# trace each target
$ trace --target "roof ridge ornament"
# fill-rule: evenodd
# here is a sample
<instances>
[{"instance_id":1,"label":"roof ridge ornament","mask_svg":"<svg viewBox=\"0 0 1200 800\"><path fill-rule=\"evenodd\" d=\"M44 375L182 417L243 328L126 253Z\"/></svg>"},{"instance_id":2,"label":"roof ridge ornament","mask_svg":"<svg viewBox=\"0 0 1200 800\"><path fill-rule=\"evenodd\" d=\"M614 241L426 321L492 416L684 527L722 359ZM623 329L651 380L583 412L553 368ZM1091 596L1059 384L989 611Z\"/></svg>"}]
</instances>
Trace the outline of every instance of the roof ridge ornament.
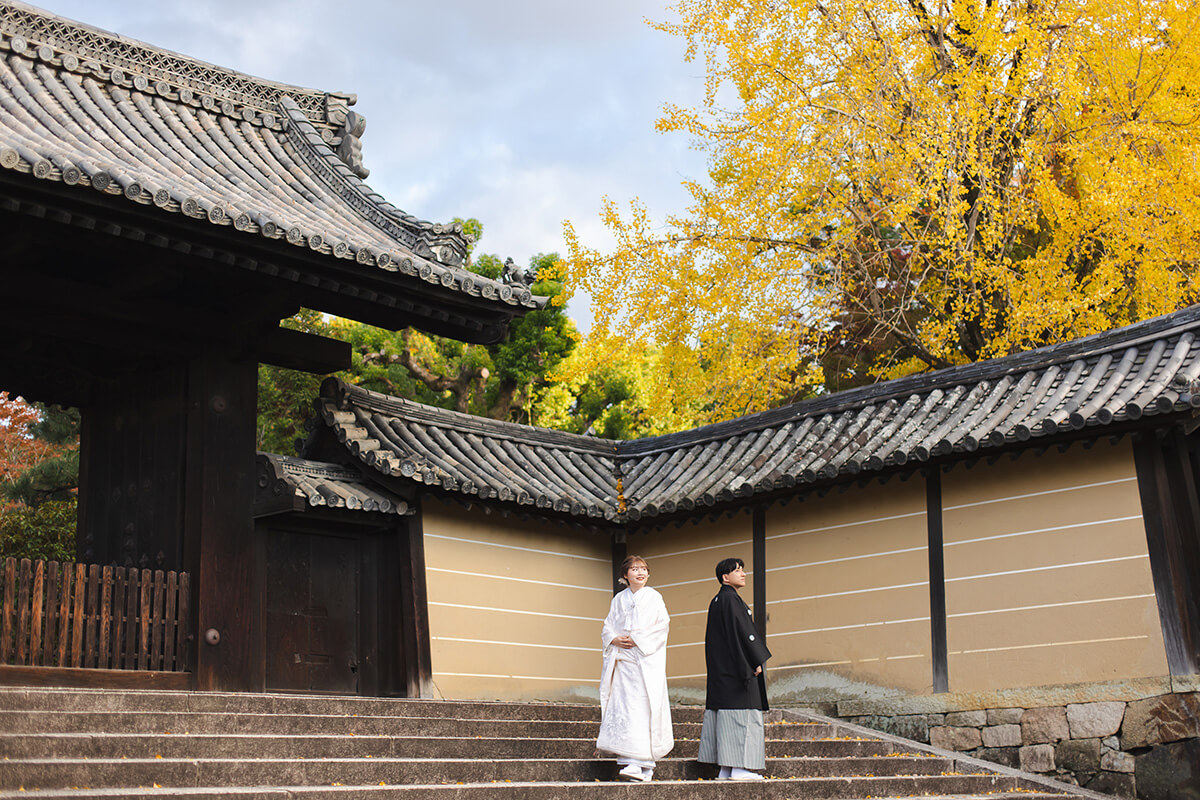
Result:
<instances>
[{"instance_id":1,"label":"roof ridge ornament","mask_svg":"<svg viewBox=\"0 0 1200 800\"><path fill-rule=\"evenodd\" d=\"M292 96L304 115L316 124L327 125L327 98L331 96L352 100L353 95L338 95L258 78L75 21L15 0L0 0L0 50L7 50L53 64L72 72L82 71L118 85L129 85L140 91L149 91L188 103L205 101L205 109L216 108L230 116L274 112L280 95ZM274 119L264 121L271 128Z\"/></svg>"}]
</instances>

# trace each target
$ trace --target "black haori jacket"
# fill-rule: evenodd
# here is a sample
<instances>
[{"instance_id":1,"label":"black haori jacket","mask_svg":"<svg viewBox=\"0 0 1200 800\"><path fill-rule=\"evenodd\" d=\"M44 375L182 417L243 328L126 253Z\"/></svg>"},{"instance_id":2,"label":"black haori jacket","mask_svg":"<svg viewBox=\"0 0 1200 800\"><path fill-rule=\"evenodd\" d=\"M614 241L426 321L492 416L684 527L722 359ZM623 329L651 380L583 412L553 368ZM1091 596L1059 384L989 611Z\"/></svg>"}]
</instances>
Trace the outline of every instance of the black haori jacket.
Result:
<instances>
[{"instance_id":1,"label":"black haori jacket","mask_svg":"<svg viewBox=\"0 0 1200 800\"><path fill-rule=\"evenodd\" d=\"M732 586L723 585L708 608L705 647L707 674L706 709L753 709L768 710L764 673L754 676L755 669L766 662L771 656L766 644L756 631L749 608Z\"/></svg>"}]
</instances>

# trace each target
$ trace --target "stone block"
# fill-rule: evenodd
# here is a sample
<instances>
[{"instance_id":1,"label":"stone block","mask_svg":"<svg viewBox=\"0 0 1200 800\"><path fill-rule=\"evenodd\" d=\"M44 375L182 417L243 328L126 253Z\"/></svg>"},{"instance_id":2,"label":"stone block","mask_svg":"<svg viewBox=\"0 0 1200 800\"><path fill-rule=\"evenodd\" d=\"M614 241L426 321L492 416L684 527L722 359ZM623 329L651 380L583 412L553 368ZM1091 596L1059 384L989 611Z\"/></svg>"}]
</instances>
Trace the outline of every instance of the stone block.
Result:
<instances>
[{"instance_id":1,"label":"stone block","mask_svg":"<svg viewBox=\"0 0 1200 800\"><path fill-rule=\"evenodd\" d=\"M936 713L925 714L927 724L929 728L945 725L945 714Z\"/></svg>"},{"instance_id":2,"label":"stone block","mask_svg":"<svg viewBox=\"0 0 1200 800\"><path fill-rule=\"evenodd\" d=\"M1016 769L1020 767L1019 747L984 747L972 753L973 756L989 762Z\"/></svg>"},{"instance_id":3,"label":"stone block","mask_svg":"<svg viewBox=\"0 0 1200 800\"><path fill-rule=\"evenodd\" d=\"M879 718L881 723L878 729L895 736L920 742L929 742L929 726L924 715L904 715L890 718Z\"/></svg>"},{"instance_id":4,"label":"stone block","mask_svg":"<svg viewBox=\"0 0 1200 800\"><path fill-rule=\"evenodd\" d=\"M998 725L1019 724L1025 709L1021 708L995 708L987 710L987 724L992 725Z\"/></svg>"},{"instance_id":5,"label":"stone block","mask_svg":"<svg viewBox=\"0 0 1200 800\"><path fill-rule=\"evenodd\" d=\"M1094 772L1100 769L1100 739L1073 739L1059 742L1056 748L1056 763L1059 769L1069 770L1075 772L1085 771Z\"/></svg>"},{"instance_id":6,"label":"stone block","mask_svg":"<svg viewBox=\"0 0 1200 800\"><path fill-rule=\"evenodd\" d=\"M1102 748L1108 750L1120 750L1120 742L1118 736L1112 736L1102 739Z\"/></svg>"},{"instance_id":7,"label":"stone block","mask_svg":"<svg viewBox=\"0 0 1200 800\"><path fill-rule=\"evenodd\" d=\"M1200 738L1157 745L1149 752L1137 757L1134 773L1139 796L1147 800L1189 800L1200 795Z\"/></svg>"},{"instance_id":8,"label":"stone block","mask_svg":"<svg viewBox=\"0 0 1200 800\"><path fill-rule=\"evenodd\" d=\"M1055 748L1049 744L1034 744L1019 748L1018 756L1020 769L1024 771L1041 773L1050 772L1055 769Z\"/></svg>"},{"instance_id":9,"label":"stone block","mask_svg":"<svg viewBox=\"0 0 1200 800\"><path fill-rule=\"evenodd\" d=\"M1061 707L1039 707L1025 710L1021 718L1022 739L1026 745L1057 742L1064 739L1068 739L1070 735L1065 708Z\"/></svg>"},{"instance_id":10,"label":"stone block","mask_svg":"<svg viewBox=\"0 0 1200 800\"><path fill-rule=\"evenodd\" d=\"M1019 746L1023 743L1021 727L1018 723L985 727L981 729L981 735L984 746L990 748Z\"/></svg>"},{"instance_id":11,"label":"stone block","mask_svg":"<svg viewBox=\"0 0 1200 800\"><path fill-rule=\"evenodd\" d=\"M1066 705L1066 711L1071 739L1085 739L1112 736L1120 729L1125 710L1125 703L1114 701L1112 702L1098 702Z\"/></svg>"},{"instance_id":12,"label":"stone block","mask_svg":"<svg viewBox=\"0 0 1200 800\"><path fill-rule=\"evenodd\" d=\"M982 741L979 729L972 727L957 727L941 726L930 729L930 742L932 746L946 750L963 751L972 750L981 746Z\"/></svg>"},{"instance_id":13,"label":"stone block","mask_svg":"<svg viewBox=\"0 0 1200 800\"><path fill-rule=\"evenodd\" d=\"M1121 731L1121 749L1127 750L1186 739L1200 737L1200 693L1167 694L1128 703Z\"/></svg>"},{"instance_id":14,"label":"stone block","mask_svg":"<svg viewBox=\"0 0 1200 800\"><path fill-rule=\"evenodd\" d=\"M987 724L987 711L979 710L973 711L954 712L945 714L945 725L953 727L980 727Z\"/></svg>"},{"instance_id":15,"label":"stone block","mask_svg":"<svg viewBox=\"0 0 1200 800\"><path fill-rule=\"evenodd\" d=\"M1117 750L1108 750L1101 753L1100 766L1102 770L1125 773L1133 773L1135 769L1135 759L1133 755Z\"/></svg>"},{"instance_id":16,"label":"stone block","mask_svg":"<svg viewBox=\"0 0 1200 800\"><path fill-rule=\"evenodd\" d=\"M1137 797L1135 775L1109 772L1100 772L1084 785L1086 789L1131 800Z\"/></svg>"}]
</instances>

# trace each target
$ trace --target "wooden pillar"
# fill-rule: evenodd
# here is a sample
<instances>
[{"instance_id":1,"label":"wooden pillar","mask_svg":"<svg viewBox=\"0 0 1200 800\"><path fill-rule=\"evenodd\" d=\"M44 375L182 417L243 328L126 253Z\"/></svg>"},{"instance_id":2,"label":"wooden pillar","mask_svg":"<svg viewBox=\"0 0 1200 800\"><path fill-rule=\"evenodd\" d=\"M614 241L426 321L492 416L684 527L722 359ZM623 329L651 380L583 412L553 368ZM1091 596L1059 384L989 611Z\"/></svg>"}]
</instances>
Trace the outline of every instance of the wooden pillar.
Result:
<instances>
[{"instance_id":1,"label":"wooden pillar","mask_svg":"<svg viewBox=\"0 0 1200 800\"><path fill-rule=\"evenodd\" d=\"M252 513L255 479L255 441L257 366L254 360L235 360L220 353L207 353L188 363L183 514L185 560L193 577L193 629L198 637L192 649L196 686L200 690L261 691L263 687L262 585L256 567Z\"/></svg>"},{"instance_id":2,"label":"wooden pillar","mask_svg":"<svg viewBox=\"0 0 1200 800\"><path fill-rule=\"evenodd\" d=\"M758 635L765 641L767 637L767 577L765 508L759 507L752 511L752 553L754 577L753 598L753 616Z\"/></svg>"},{"instance_id":3,"label":"wooden pillar","mask_svg":"<svg viewBox=\"0 0 1200 800\"><path fill-rule=\"evenodd\" d=\"M612 586L614 595L626 588L619 581L620 577L619 570L621 565L628 555L627 534L624 530L614 530L611 535Z\"/></svg>"},{"instance_id":4,"label":"wooden pillar","mask_svg":"<svg viewBox=\"0 0 1200 800\"><path fill-rule=\"evenodd\" d=\"M403 632L403 657L404 671L402 689L408 697L432 698L433 692L431 653L431 630L429 622L423 536L423 515L418 504L418 514L406 518L400 542L401 555L400 561L401 581L400 613Z\"/></svg>"},{"instance_id":5,"label":"wooden pillar","mask_svg":"<svg viewBox=\"0 0 1200 800\"><path fill-rule=\"evenodd\" d=\"M1134 457L1150 563L1168 665L1171 675L1189 675L1200 672L1200 609L1196 598L1200 587L1200 535L1196 532L1200 519L1196 495L1195 466L1189 437L1175 436L1164 442L1152 433L1134 438Z\"/></svg>"},{"instance_id":6,"label":"wooden pillar","mask_svg":"<svg viewBox=\"0 0 1200 800\"><path fill-rule=\"evenodd\" d=\"M926 476L928 550L928 573L930 618L931 628L930 635L932 662L932 689L936 693L949 691L948 668L948 653L943 538L941 473L940 466L928 469Z\"/></svg>"}]
</instances>

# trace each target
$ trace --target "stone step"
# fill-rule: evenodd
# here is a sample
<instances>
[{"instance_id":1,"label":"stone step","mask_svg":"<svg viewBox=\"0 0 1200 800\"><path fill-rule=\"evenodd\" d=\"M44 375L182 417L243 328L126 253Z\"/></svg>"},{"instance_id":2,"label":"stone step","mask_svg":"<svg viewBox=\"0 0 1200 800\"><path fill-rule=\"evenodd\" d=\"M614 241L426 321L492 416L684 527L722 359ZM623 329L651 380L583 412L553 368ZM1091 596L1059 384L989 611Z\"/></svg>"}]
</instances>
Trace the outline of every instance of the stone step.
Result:
<instances>
[{"instance_id":1,"label":"stone step","mask_svg":"<svg viewBox=\"0 0 1200 800\"><path fill-rule=\"evenodd\" d=\"M6 757L28 759L53 758L234 758L252 754L257 758L382 757L431 758L435 757L516 758L594 758L595 739L513 737L509 738L382 736L220 734L37 733L33 734L0 734L0 753ZM887 758L894 761L906 757L941 763L950 761L917 754L900 755L890 745L852 740L767 740L766 747L769 758ZM696 758L698 750L698 740L678 740L671 755L680 758Z\"/></svg>"},{"instance_id":2,"label":"stone step","mask_svg":"<svg viewBox=\"0 0 1200 800\"><path fill-rule=\"evenodd\" d=\"M0 730L16 733L68 733L80 730L140 733L216 733L382 735L507 738L524 735L540 738L596 738L599 722L570 720L510 719L468 719L427 716L417 717L230 712L96 711L52 712L37 710L0 710ZM836 738L837 726L768 723L768 738L789 740ZM697 722L680 722L673 725L676 739L699 739L701 725Z\"/></svg>"},{"instance_id":3,"label":"stone step","mask_svg":"<svg viewBox=\"0 0 1200 800\"><path fill-rule=\"evenodd\" d=\"M505 782L516 781L583 782L615 780L617 769L614 761L602 759L371 758L232 758L0 759L0 789L19 789L35 774L41 788L60 788L83 785L158 785L170 787L290 785L436 784L466 782ZM944 768L934 771L921 759L853 759L839 760L804 758L771 759L766 774L777 778L866 777L919 775L939 780L950 774ZM689 758L661 759L655 773L659 780L692 780L715 777L715 769ZM998 787L1007 790L1021 787L1021 780L1006 777Z\"/></svg>"},{"instance_id":4,"label":"stone step","mask_svg":"<svg viewBox=\"0 0 1200 800\"><path fill-rule=\"evenodd\" d=\"M603 782L529 782L420 785L227 787L95 789L80 787L58 790L40 790L30 787L18 792L0 791L0 800L29 800L36 797L51 800L82 800L86 798L141 800L176 798L191 800L215 800L220 797L241 800L438 800L693 800L795 800L845 800L868 797L878 800L897 800L924 793L921 783L931 778L882 777L847 780L822 778L799 780L767 780L749 785L727 781L657 781L639 784ZM1067 795L1036 791L1010 792L996 783L976 777L948 776L940 781L938 794L945 800L1066 800Z\"/></svg>"},{"instance_id":5,"label":"stone step","mask_svg":"<svg viewBox=\"0 0 1200 800\"><path fill-rule=\"evenodd\" d=\"M73 711L125 711L266 713L420 717L445 716L466 719L525 719L599 722L599 706L594 704L516 703L476 701L368 698L271 694L201 693L119 690L110 691L77 689L27 689L0 687L0 709L12 710ZM678 707L672 711L683 721L700 722L704 710L696 707Z\"/></svg>"}]
</instances>

